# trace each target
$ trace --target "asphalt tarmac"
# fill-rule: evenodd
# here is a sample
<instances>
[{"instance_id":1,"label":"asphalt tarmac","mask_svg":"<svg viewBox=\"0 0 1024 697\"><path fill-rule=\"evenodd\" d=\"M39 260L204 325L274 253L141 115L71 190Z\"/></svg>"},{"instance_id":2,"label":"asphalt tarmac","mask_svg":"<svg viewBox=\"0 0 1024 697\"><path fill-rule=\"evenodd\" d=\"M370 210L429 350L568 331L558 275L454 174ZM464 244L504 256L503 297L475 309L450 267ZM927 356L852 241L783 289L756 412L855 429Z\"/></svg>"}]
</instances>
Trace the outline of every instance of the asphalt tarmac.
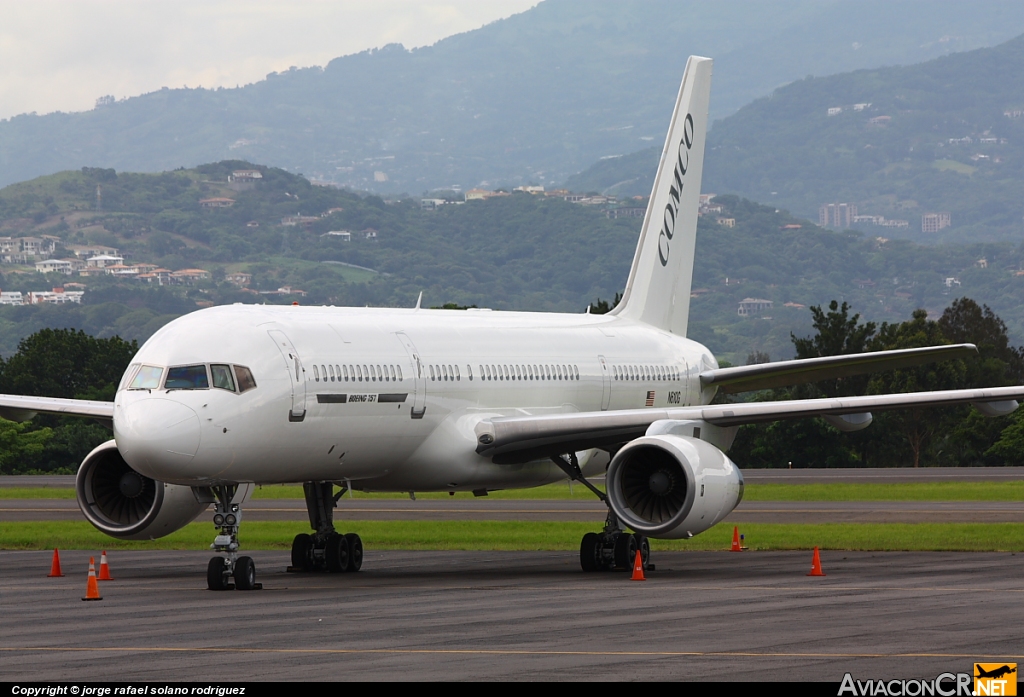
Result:
<instances>
[{"instance_id":1,"label":"asphalt tarmac","mask_svg":"<svg viewBox=\"0 0 1024 697\"><path fill-rule=\"evenodd\" d=\"M840 681L846 671L856 679L933 678L942 672L969 672L974 661L1024 662L1018 630L1024 620L1023 558L1001 553L822 553L825 578L808 578L811 559L807 552L654 552L658 569L644 582L632 582L626 573L582 574L575 554L557 552L367 552L362 572L336 575L285 573L286 552L254 552L262 591L209 592L205 588L206 552L116 552L109 557L114 580L100 583L103 601L83 603L89 552L67 551L62 556L65 578L48 578L49 552L0 552L0 673L5 681L206 681L225 686L236 680L653 680Z\"/></svg>"},{"instance_id":2,"label":"asphalt tarmac","mask_svg":"<svg viewBox=\"0 0 1024 697\"><path fill-rule=\"evenodd\" d=\"M1024 502L986 501L860 501L825 502L788 501L744 501L725 519L725 523L868 523L977 522L1024 522ZM455 498L451 499L342 499L334 510L335 520L491 520L538 521L603 521L607 508L598 501L476 499ZM0 522L28 521L85 520L74 499L0 499ZM245 521L291 521L308 526L308 516L303 499L255 499L244 504Z\"/></svg>"}]
</instances>

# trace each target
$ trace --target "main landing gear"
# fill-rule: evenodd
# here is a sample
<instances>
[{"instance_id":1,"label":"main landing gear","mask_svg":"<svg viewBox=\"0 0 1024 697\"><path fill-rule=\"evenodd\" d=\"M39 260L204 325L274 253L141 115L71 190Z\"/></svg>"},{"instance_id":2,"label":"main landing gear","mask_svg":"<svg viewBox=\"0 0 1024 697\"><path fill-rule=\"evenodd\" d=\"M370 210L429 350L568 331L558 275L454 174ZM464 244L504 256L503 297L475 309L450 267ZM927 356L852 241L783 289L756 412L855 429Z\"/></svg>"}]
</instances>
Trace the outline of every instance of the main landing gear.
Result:
<instances>
[{"instance_id":1,"label":"main landing gear","mask_svg":"<svg viewBox=\"0 0 1024 697\"><path fill-rule=\"evenodd\" d=\"M562 456L553 456L552 461L563 470L571 480L581 482L608 506L608 512L602 533L592 532L585 534L581 541L580 554L580 561L583 572L591 572L609 570L631 570L639 550L644 571L655 569L655 565L650 562L650 546L646 537L638 533L630 533L622 530L616 515L608 504L608 497L583 477L576 454L571 452L567 458Z\"/></svg>"},{"instance_id":2,"label":"main landing gear","mask_svg":"<svg viewBox=\"0 0 1024 697\"><path fill-rule=\"evenodd\" d=\"M304 482L303 487L311 527L316 531L312 534L299 534L293 539L289 572L354 572L360 570L363 558L363 547L360 537L354 533L340 534L335 531L333 520L333 510L339 499L349 490L346 482L337 494L333 494L333 483L326 481Z\"/></svg>"},{"instance_id":3,"label":"main landing gear","mask_svg":"<svg viewBox=\"0 0 1024 697\"><path fill-rule=\"evenodd\" d=\"M262 588L262 584L256 582L255 564L250 556L238 556L238 532L242 514L239 504L231 503L238 486L232 485L220 485L212 488L217 500L215 504L214 525L219 528L219 532L210 548L227 555L213 557L209 562L207 576L209 590L257 590Z\"/></svg>"}]
</instances>

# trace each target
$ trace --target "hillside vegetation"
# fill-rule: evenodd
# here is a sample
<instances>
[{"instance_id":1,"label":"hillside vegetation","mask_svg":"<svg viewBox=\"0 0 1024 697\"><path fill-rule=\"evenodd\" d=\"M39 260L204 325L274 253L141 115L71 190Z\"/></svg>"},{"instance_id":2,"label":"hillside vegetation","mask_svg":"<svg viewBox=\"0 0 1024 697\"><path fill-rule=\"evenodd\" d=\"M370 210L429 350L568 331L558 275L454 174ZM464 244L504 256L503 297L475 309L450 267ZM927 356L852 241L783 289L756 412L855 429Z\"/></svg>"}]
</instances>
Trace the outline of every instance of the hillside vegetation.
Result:
<instances>
[{"instance_id":1,"label":"hillside vegetation","mask_svg":"<svg viewBox=\"0 0 1024 697\"><path fill-rule=\"evenodd\" d=\"M729 192L784 207L816 221L820 204L831 202L855 202L859 213L909 221L908 228L884 228L866 224L857 226L869 233L926 242L1024 239L1024 199L1018 194L1024 184L1024 36L997 46L943 57L918 65L867 70L820 78L808 78L783 87L715 124L709 135L703 190ZM567 182L574 189L649 194L661 146L597 164ZM952 225L937 233L921 233L921 215L930 212L950 212Z\"/></svg>"},{"instance_id":2,"label":"hillside vegetation","mask_svg":"<svg viewBox=\"0 0 1024 697\"><path fill-rule=\"evenodd\" d=\"M723 0L713 3L686 0L547 0L529 11L412 51L393 45L333 60L323 67L296 68L235 89L166 88L80 113L19 116L0 122L0 185L85 165L136 171L158 171L229 158L263 162L357 189L415 194L442 186L560 182L602 157L624 154L662 141L686 58L695 53L716 58L713 115L726 115L778 86L805 76L919 61L944 54L997 43L1024 31L1024 4L1010 0L977 0L966 13L962 1L796 0L781 4L747 0Z\"/></svg>"}]
</instances>

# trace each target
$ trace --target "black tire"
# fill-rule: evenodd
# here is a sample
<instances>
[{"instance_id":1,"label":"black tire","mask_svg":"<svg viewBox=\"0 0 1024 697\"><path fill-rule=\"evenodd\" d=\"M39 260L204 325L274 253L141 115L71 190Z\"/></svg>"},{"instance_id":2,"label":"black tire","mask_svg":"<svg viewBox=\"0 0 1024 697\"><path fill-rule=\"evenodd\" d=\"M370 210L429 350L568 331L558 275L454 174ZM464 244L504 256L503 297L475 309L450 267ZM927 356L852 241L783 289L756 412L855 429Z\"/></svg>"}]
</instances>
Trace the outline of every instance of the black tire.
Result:
<instances>
[{"instance_id":1,"label":"black tire","mask_svg":"<svg viewBox=\"0 0 1024 697\"><path fill-rule=\"evenodd\" d=\"M313 570L313 566L310 552L313 546L312 537L308 534L303 533L296 535L293 541L291 551L291 566L308 572Z\"/></svg>"},{"instance_id":2,"label":"black tire","mask_svg":"<svg viewBox=\"0 0 1024 697\"><path fill-rule=\"evenodd\" d=\"M237 590L247 591L255 589L256 583L256 571L254 562L251 557L243 556L236 560L234 572L235 586Z\"/></svg>"},{"instance_id":3,"label":"black tire","mask_svg":"<svg viewBox=\"0 0 1024 697\"><path fill-rule=\"evenodd\" d=\"M207 575L208 589L212 591L218 591L227 590L228 586L225 573L226 561L223 557L218 556L210 559Z\"/></svg>"},{"instance_id":4,"label":"black tire","mask_svg":"<svg viewBox=\"0 0 1024 697\"><path fill-rule=\"evenodd\" d=\"M348 543L349 551L349 562L347 570L350 572L356 572L360 570L363 560L363 546L360 537L354 533L349 533L344 536Z\"/></svg>"},{"instance_id":5,"label":"black tire","mask_svg":"<svg viewBox=\"0 0 1024 697\"><path fill-rule=\"evenodd\" d=\"M645 570L648 568L650 557L650 547L648 539L647 537L639 533L634 533L633 537L635 538L638 550L640 551L642 563Z\"/></svg>"},{"instance_id":6,"label":"black tire","mask_svg":"<svg viewBox=\"0 0 1024 697\"><path fill-rule=\"evenodd\" d=\"M616 538L614 546L614 563L615 567L620 569L631 570L634 562L637 550L636 540L632 534L624 533L620 533Z\"/></svg>"},{"instance_id":7,"label":"black tire","mask_svg":"<svg viewBox=\"0 0 1024 697\"><path fill-rule=\"evenodd\" d=\"M350 558L348 541L344 536L337 533L331 533L327 541L325 549L325 559L328 572L344 572L349 568Z\"/></svg>"},{"instance_id":8,"label":"black tire","mask_svg":"<svg viewBox=\"0 0 1024 697\"><path fill-rule=\"evenodd\" d=\"M602 566L600 555L601 555L601 536L596 533L591 532L584 535L581 542L580 553L580 559L581 567L584 572L595 572L601 570Z\"/></svg>"}]
</instances>

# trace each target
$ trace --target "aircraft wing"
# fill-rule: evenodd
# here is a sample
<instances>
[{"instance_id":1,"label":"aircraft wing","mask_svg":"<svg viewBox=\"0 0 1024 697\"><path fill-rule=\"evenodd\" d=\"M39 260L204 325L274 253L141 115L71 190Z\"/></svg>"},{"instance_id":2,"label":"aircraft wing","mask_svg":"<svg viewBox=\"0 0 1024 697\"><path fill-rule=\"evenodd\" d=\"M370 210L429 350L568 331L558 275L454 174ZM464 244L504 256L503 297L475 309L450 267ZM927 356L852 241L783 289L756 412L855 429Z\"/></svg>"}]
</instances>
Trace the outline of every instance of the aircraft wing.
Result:
<instances>
[{"instance_id":1,"label":"aircraft wing","mask_svg":"<svg viewBox=\"0 0 1024 697\"><path fill-rule=\"evenodd\" d=\"M721 392L732 393L766 389L905 368L931 362L974 356L979 352L974 344L950 345L863 353L784 361L716 369L702 372L699 377L703 388L718 387Z\"/></svg>"},{"instance_id":2,"label":"aircraft wing","mask_svg":"<svg viewBox=\"0 0 1024 697\"><path fill-rule=\"evenodd\" d=\"M112 426L114 407L113 402L12 395L0 395L0 418L16 421L26 421L32 418L37 413L59 414L92 418L101 422L105 425Z\"/></svg>"},{"instance_id":3,"label":"aircraft wing","mask_svg":"<svg viewBox=\"0 0 1024 697\"><path fill-rule=\"evenodd\" d=\"M712 405L659 409L641 409L532 416L494 417L480 421L476 426L477 453L489 457L497 464L513 464L570 452L616 445L643 436L652 422L664 420L701 420L717 426L731 426L789 419L831 415L838 416L876 411L972 403L990 415L1008 413L1017 407L1016 400L1024 399L1024 386L942 391L801 400Z\"/></svg>"}]
</instances>

